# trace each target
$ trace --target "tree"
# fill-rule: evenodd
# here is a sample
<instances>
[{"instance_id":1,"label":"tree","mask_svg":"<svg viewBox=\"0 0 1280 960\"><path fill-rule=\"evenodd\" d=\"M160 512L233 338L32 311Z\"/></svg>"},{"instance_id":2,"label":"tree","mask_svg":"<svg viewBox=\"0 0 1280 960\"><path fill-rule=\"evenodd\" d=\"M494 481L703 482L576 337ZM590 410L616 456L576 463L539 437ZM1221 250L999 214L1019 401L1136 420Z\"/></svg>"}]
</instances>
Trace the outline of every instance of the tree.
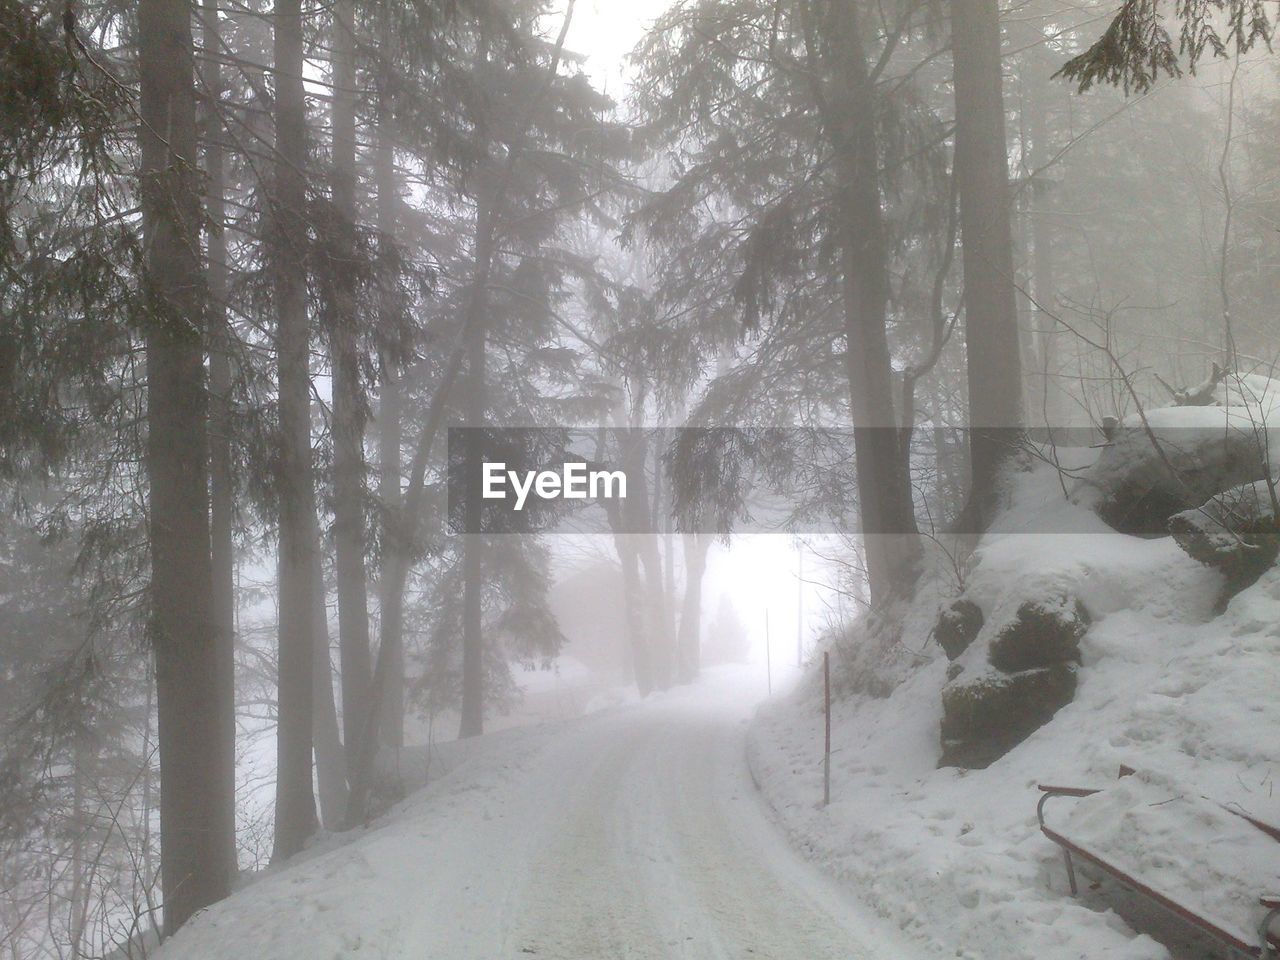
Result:
<instances>
[{"instance_id":1,"label":"tree","mask_svg":"<svg viewBox=\"0 0 1280 960\"><path fill-rule=\"evenodd\" d=\"M276 156L270 224L270 253L274 290L279 401L279 554L278 755L274 859L286 859L300 850L317 825L312 783L314 654L316 637L314 583L315 555L318 549L315 496L311 460L311 440L308 301L305 244L310 229L306 218L306 124L301 0L277 0L273 14L274 33Z\"/></svg>"},{"instance_id":2,"label":"tree","mask_svg":"<svg viewBox=\"0 0 1280 960\"><path fill-rule=\"evenodd\" d=\"M384 350L379 359L382 376L377 418L378 440L379 498L385 519L383 574L379 581L379 632L380 654L387 662L382 697L381 737L392 748L403 747L404 689L403 583L399 571L407 567L410 546L405 543L406 532L401 525L403 471L402 446L403 442L401 376L392 353ZM393 258L398 223L397 210L400 199L394 172L394 153L389 130L390 119L380 96L379 103L384 112L378 123L374 174L376 183L379 242L385 249L383 259L389 261ZM385 291L379 306L380 322L388 326L398 307Z\"/></svg>"},{"instance_id":3,"label":"tree","mask_svg":"<svg viewBox=\"0 0 1280 960\"><path fill-rule=\"evenodd\" d=\"M1239 56L1261 43L1269 48L1276 24L1260 0L1180 0L1174 11L1180 26L1176 49L1156 0L1125 0L1102 36L1083 52L1065 62L1058 75L1075 82L1082 93L1098 82L1122 87L1125 92L1147 92L1162 74L1171 77L1181 76L1180 58L1184 58L1191 72L1205 56L1222 57L1233 51Z\"/></svg>"},{"instance_id":4,"label":"tree","mask_svg":"<svg viewBox=\"0 0 1280 960\"><path fill-rule=\"evenodd\" d=\"M952 43L956 114L955 174L960 210L968 380L972 519L981 529L989 521L995 504L1001 464L1013 452L1021 423L1022 386L1008 181L1008 160L1002 87L1001 38L997 0L955 0L951 6Z\"/></svg>"},{"instance_id":5,"label":"tree","mask_svg":"<svg viewBox=\"0 0 1280 960\"><path fill-rule=\"evenodd\" d=\"M740 392L710 390L694 413L695 420L793 425L799 420L833 424L835 396L843 402L842 421L853 425L861 532L868 537L868 574L878 603L910 585L916 554L913 492L894 395L892 334L907 328L907 282L895 290L891 277L919 275L919 257L932 255L921 235L945 203L946 192L937 189L946 130L915 87L929 67L894 69L901 48L928 44L923 9L910 2L873 8L846 0L803 0L781 4L743 0L700 0L674 5L638 51L643 73L636 96L650 148L670 152L669 183L635 214L634 225L663 253L661 311L703 330L689 339L705 357L729 346L733 325L760 340L750 352L750 370L731 375Z\"/></svg>"},{"instance_id":6,"label":"tree","mask_svg":"<svg viewBox=\"0 0 1280 960\"><path fill-rule=\"evenodd\" d=\"M354 4L349 0L339 0L334 9L332 82L333 194L335 244L333 301L328 312L333 392L334 493L333 502L339 643L343 699L343 734L346 747L348 775L353 767L353 753L368 705L371 670L370 638L367 599L364 475L364 434L367 417L357 349L359 321L355 296L356 158L356 46Z\"/></svg>"},{"instance_id":7,"label":"tree","mask_svg":"<svg viewBox=\"0 0 1280 960\"><path fill-rule=\"evenodd\" d=\"M212 105L203 115L204 167L207 180L205 197L208 292L206 337L209 360L209 411L208 426L209 448L212 591L211 599L217 623L217 678L222 687L219 697L222 733L218 742L226 780L235 782L235 678L234 503L235 491L232 444L232 364L233 334L229 324L230 276L225 228L226 216L225 133L219 108L224 86L221 61L215 60L203 65L204 93ZM216 0L204 0L201 9L203 48L216 51L220 45ZM234 804L222 811L233 819L218 830L231 845L233 862L235 837Z\"/></svg>"},{"instance_id":8,"label":"tree","mask_svg":"<svg viewBox=\"0 0 1280 960\"><path fill-rule=\"evenodd\" d=\"M682 536L685 576L685 583L677 637L677 679L682 683L690 683L697 679L701 666L702 589L707 557L711 544L711 538L705 534L693 533Z\"/></svg>"},{"instance_id":9,"label":"tree","mask_svg":"<svg viewBox=\"0 0 1280 960\"><path fill-rule=\"evenodd\" d=\"M161 852L166 930L173 931L197 910L227 895L234 866L228 859L234 844L222 833L233 820L226 808L234 803L234 785L225 766L225 684L219 680L219 624L212 605L213 583L209 513L206 379L203 364L206 295L200 250L193 49L189 4L175 0L141 0L138 10L141 163L140 178L150 318L146 328L149 498L152 599L161 769Z\"/></svg>"}]
</instances>

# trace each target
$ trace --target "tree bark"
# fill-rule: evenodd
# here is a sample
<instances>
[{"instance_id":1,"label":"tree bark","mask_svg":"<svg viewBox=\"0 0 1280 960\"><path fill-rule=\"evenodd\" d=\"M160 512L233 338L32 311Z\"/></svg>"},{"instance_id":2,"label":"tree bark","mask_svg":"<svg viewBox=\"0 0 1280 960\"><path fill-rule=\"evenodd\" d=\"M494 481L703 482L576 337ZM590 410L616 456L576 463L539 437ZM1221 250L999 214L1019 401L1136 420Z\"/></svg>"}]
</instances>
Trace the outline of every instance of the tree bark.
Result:
<instances>
[{"instance_id":1,"label":"tree bark","mask_svg":"<svg viewBox=\"0 0 1280 960\"><path fill-rule=\"evenodd\" d=\"M624 460L626 474L629 480L628 497L621 504L630 530L634 531L633 541L643 572L643 590L646 632L645 636L653 686L660 691L671 687L673 675L673 639L668 629L670 621L667 612L661 557L658 547L659 538L653 527L647 478L648 450L647 436L642 429L634 428L626 432Z\"/></svg>"},{"instance_id":2,"label":"tree bark","mask_svg":"<svg viewBox=\"0 0 1280 960\"><path fill-rule=\"evenodd\" d=\"M693 683L700 673L701 608L702 587L711 540L708 535L696 534L684 534L682 538L685 570L685 587L679 624L677 644L677 677L680 683Z\"/></svg>"},{"instance_id":3,"label":"tree bark","mask_svg":"<svg viewBox=\"0 0 1280 960\"><path fill-rule=\"evenodd\" d=\"M445 403L460 372L465 351L455 348L448 358L443 379L432 398L410 467L409 476L399 523L396 527L396 545L391 555L389 570L384 572L390 597L397 605L401 605L410 565L415 554L416 524L425 490L425 474L434 439L444 419ZM361 731L356 775L351 785L345 826L351 828L363 821L374 772L380 724L383 713L382 698L386 689L391 657L385 647L380 647L375 662L368 718Z\"/></svg>"},{"instance_id":4,"label":"tree bark","mask_svg":"<svg viewBox=\"0 0 1280 960\"><path fill-rule=\"evenodd\" d=\"M640 697L645 697L654 690L653 659L646 628L646 601L640 570L638 541L643 534L627 533L631 522L629 516L623 516L623 502L611 499L603 502L619 561L623 584L624 623L631 656L632 673ZM631 461L626 430L620 430L614 435L620 451L619 459L630 477ZM601 427L597 440L596 460L603 463L607 455L608 433Z\"/></svg>"},{"instance_id":5,"label":"tree bark","mask_svg":"<svg viewBox=\"0 0 1280 960\"><path fill-rule=\"evenodd\" d=\"M384 537L384 560L379 586L380 641L379 656L386 659L381 705L382 713L380 727L381 743L396 749L403 747L404 690L405 686L403 640L403 578L398 581L394 571L407 568L409 547L401 530L402 488L402 404L400 374L385 355L382 359L382 380L379 410L379 494L387 527ZM375 159L375 174L378 197L378 227L382 243L390 243L398 228L397 212L398 196L395 177L393 148L386 127L388 109L382 106L384 115L380 118ZM382 323L391 323L392 306L384 303Z\"/></svg>"},{"instance_id":6,"label":"tree bark","mask_svg":"<svg viewBox=\"0 0 1280 960\"><path fill-rule=\"evenodd\" d=\"M483 732L484 670L483 625L484 556L485 539L480 533L482 503L477 493L481 489L479 449L468 455L468 495L466 499L466 533L463 537L464 589L463 606L463 640L460 738L476 736ZM485 412L485 382L486 374L485 351L486 336L483 323L470 333L467 394L468 424L474 431L483 427Z\"/></svg>"},{"instance_id":7,"label":"tree bark","mask_svg":"<svg viewBox=\"0 0 1280 960\"><path fill-rule=\"evenodd\" d=\"M313 590L315 637L313 672L313 734L317 790L321 822L326 829L336 830L341 827L347 804L347 767L339 726L334 694L327 606L327 595L320 552L314 554L312 577Z\"/></svg>"},{"instance_id":8,"label":"tree bark","mask_svg":"<svg viewBox=\"0 0 1280 960\"><path fill-rule=\"evenodd\" d=\"M225 761L225 685L218 679L218 625L214 609L208 479L207 398L203 360L206 295L200 259L200 204L198 191L193 48L189 4L178 0L140 0L137 13L140 93L140 183L148 291L152 316L146 326L148 436L145 456L149 487L150 596L155 653L161 773L161 848L165 928L171 934L197 910L226 896L230 890L232 847L223 832L234 804L234 782L228 780Z\"/></svg>"},{"instance_id":9,"label":"tree bark","mask_svg":"<svg viewBox=\"0 0 1280 960\"><path fill-rule=\"evenodd\" d=\"M845 362L852 415L861 530L865 544L868 579L873 604L881 603L907 582L918 551L910 475L899 452L900 434L893 404L893 371L887 338L887 311L889 296L888 251L882 204L875 88L868 69L858 12L852 2L832 3L824 26L832 48L833 89L824 101L824 119L832 145L838 182L843 307L846 342Z\"/></svg>"},{"instance_id":10,"label":"tree bark","mask_svg":"<svg viewBox=\"0 0 1280 960\"><path fill-rule=\"evenodd\" d=\"M1013 449L1022 425L1020 363L1001 64L1001 38L997 0L952 0L951 16L956 116L955 176L959 193L969 395L969 417L972 485L970 495L971 521L984 529L996 507L1000 466Z\"/></svg>"},{"instance_id":11,"label":"tree bark","mask_svg":"<svg viewBox=\"0 0 1280 960\"><path fill-rule=\"evenodd\" d=\"M276 101L276 186L273 254L280 426L279 487L279 654L276 815L273 860L283 860L300 851L317 824L312 784L314 651L315 644L313 566L318 545L314 536L316 508L311 456L309 348L306 271L302 245L307 234L305 211L306 120L303 81L303 39L300 0L277 0L274 12Z\"/></svg>"},{"instance_id":12,"label":"tree bark","mask_svg":"<svg viewBox=\"0 0 1280 960\"><path fill-rule=\"evenodd\" d=\"M353 269L355 256L356 174L354 11L352 0L340 0L335 4L332 125L333 131L333 196L336 209L338 237L334 303L330 305L330 349L333 377L334 525L343 721L348 775L354 768L354 753L368 704L371 662L365 554L367 547L364 504L364 440L366 413L357 352L357 317Z\"/></svg>"},{"instance_id":13,"label":"tree bark","mask_svg":"<svg viewBox=\"0 0 1280 960\"><path fill-rule=\"evenodd\" d=\"M477 494L466 498L466 533L463 538L464 588L461 713L459 737L471 737L483 733L484 691L483 601L485 540L480 532L482 502ZM493 171L480 170L476 217L475 272L467 318L467 376L466 397L468 426L475 430L483 428L486 414L486 359L488 288L493 259L495 200L498 184L487 182ZM468 455L468 488L473 494L481 489L479 456Z\"/></svg>"},{"instance_id":14,"label":"tree bark","mask_svg":"<svg viewBox=\"0 0 1280 960\"><path fill-rule=\"evenodd\" d=\"M234 784L236 756L235 685L234 491L231 442L232 335L227 310L230 291L227 247L224 229L225 213L224 129L219 111L223 81L221 66L215 56L205 66L206 95L215 106L207 111L205 128L207 276L209 290L206 333L209 356L209 445L211 520L212 601L216 627L216 672L221 733L218 744L224 779ZM202 11L202 38L205 51L220 50L216 0L204 0ZM224 821L217 827L221 836L231 847L228 857L234 869L236 862L234 804L223 807Z\"/></svg>"},{"instance_id":15,"label":"tree bark","mask_svg":"<svg viewBox=\"0 0 1280 960\"><path fill-rule=\"evenodd\" d=\"M1041 409L1041 416L1051 428L1065 425L1063 397L1061 386L1055 375L1056 358L1052 349L1056 322L1050 314L1056 293L1055 264L1053 253L1053 234L1052 209L1050 200L1051 184L1047 173L1033 174L1030 184L1030 199L1032 231L1032 285L1036 302L1034 309L1035 361L1039 372L1040 388L1037 394ZM1032 94L1031 119L1031 152L1033 171L1050 163L1052 155L1047 118L1046 91L1037 88Z\"/></svg>"}]
</instances>

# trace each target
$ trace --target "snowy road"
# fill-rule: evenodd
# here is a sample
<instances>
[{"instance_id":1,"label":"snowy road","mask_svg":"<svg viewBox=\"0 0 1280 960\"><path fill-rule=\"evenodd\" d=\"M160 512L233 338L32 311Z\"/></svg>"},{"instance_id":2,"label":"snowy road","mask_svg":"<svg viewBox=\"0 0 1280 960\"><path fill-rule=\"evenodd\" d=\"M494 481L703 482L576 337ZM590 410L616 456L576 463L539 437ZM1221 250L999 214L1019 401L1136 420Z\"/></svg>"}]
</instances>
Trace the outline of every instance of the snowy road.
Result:
<instances>
[{"instance_id":1,"label":"snowy road","mask_svg":"<svg viewBox=\"0 0 1280 960\"><path fill-rule=\"evenodd\" d=\"M266 944L247 937L238 949L226 937L228 923L218 918L223 935L207 937L209 949L165 952L179 957L400 957L418 960L489 960L536 957L551 960L651 960L666 958L762 958L766 960L907 959L921 952L785 845L755 791L744 760L744 721L749 709L729 689L704 689L673 694L663 701L615 710L566 725L551 739L519 734L500 750L477 757L429 790L380 831L255 885L236 897L276 900L275 910L253 899L231 928L268 933Z\"/></svg>"}]
</instances>

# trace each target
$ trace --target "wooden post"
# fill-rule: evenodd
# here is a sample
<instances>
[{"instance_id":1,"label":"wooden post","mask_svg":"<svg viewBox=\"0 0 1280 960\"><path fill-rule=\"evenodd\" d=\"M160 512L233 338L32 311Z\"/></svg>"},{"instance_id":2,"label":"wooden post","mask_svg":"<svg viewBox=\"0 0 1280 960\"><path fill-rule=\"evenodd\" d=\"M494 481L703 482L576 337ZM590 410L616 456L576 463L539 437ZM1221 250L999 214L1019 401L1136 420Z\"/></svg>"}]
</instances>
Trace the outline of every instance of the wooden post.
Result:
<instances>
[{"instance_id":1,"label":"wooden post","mask_svg":"<svg viewBox=\"0 0 1280 960\"><path fill-rule=\"evenodd\" d=\"M824 767L824 794L823 803L824 807L829 804L830 794L830 765L831 743L831 708L830 685L829 652L824 651L823 658L824 702L825 726Z\"/></svg>"},{"instance_id":2,"label":"wooden post","mask_svg":"<svg viewBox=\"0 0 1280 960\"><path fill-rule=\"evenodd\" d=\"M766 642L766 666L768 693L771 697L772 690L771 679L771 652L769 628L769 616L767 608L765 614Z\"/></svg>"},{"instance_id":3,"label":"wooden post","mask_svg":"<svg viewBox=\"0 0 1280 960\"><path fill-rule=\"evenodd\" d=\"M803 541L797 541L797 559L798 563L797 580L797 667L802 668L804 663L803 657L804 647L803 639L804 631L804 583L803 568L804 548Z\"/></svg>"}]
</instances>

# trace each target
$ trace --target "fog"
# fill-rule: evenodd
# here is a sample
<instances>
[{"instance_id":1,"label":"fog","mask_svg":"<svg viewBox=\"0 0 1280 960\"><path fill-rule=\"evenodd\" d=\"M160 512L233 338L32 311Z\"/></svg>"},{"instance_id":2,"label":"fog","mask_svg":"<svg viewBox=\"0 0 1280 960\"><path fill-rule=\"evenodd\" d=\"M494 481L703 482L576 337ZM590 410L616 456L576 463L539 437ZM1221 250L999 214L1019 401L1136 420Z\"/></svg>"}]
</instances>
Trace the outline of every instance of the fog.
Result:
<instances>
[{"instance_id":1,"label":"fog","mask_svg":"<svg viewBox=\"0 0 1280 960\"><path fill-rule=\"evenodd\" d=\"M1270 7L1243 3L1018 0L386 0L148 0L140 4L0 0L0 956L27 958L717 958L1203 958L1280 949L1274 746L1280 736L1280 503L1269 426L1280 417L1280 101Z\"/></svg>"}]
</instances>

